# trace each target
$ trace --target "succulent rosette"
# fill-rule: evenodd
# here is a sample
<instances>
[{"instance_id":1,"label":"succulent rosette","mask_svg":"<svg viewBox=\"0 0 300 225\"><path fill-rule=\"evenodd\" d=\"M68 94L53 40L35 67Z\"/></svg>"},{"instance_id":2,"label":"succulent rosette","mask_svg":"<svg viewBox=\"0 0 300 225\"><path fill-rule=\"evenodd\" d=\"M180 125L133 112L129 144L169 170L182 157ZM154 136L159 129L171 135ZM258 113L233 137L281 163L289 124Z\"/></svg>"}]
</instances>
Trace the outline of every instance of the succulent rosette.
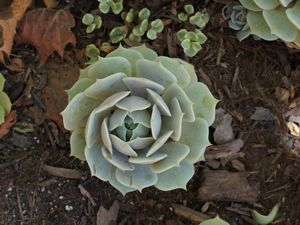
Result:
<instances>
[{"instance_id":1,"label":"succulent rosette","mask_svg":"<svg viewBox=\"0 0 300 225\"><path fill-rule=\"evenodd\" d=\"M208 135L208 128L214 120L217 101L210 92L205 84L198 82L193 66L179 59L157 56L156 52L143 45L126 49L121 46L96 62L81 71L79 79L68 92L70 102L62 113L65 128L72 132L70 142L72 155L82 160L86 160L93 175L104 181L108 181L123 194L137 190L141 190L152 185L161 190L170 190L178 188L186 188L186 184L194 174L194 163L204 159L204 151L209 144Z\"/></svg>"}]
</instances>

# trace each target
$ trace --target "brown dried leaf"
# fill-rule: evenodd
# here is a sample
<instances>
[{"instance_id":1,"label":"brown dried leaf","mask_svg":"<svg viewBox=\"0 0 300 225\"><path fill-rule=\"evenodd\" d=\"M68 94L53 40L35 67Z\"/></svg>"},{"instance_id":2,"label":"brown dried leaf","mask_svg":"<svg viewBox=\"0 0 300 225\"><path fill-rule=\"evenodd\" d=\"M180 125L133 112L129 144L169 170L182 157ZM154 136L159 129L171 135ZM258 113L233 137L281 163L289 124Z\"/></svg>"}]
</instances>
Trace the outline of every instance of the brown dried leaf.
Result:
<instances>
[{"instance_id":1,"label":"brown dried leaf","mask_svg":"<svg viewBox=\"0 0 300 225\"><path fill-rule=\"evenodd\" d=\"M9 113L5 118L5 119L4 123L0 126L0 138L4 137L10 130L15 123L16 121L16 114L14 110L13 112Z\"/></svg>"},{"instance_id":2,"label":"brown dried leaf","mask_svg":"<svg viewBox=\"0 0 300 225\"><path fill-rule=\"evenodd\" d=\"M174 208L174 212L178 215L190 220L197 223L200 223L208 219L210 219L210 217L205 214L199 212L192 209L186 207L182 205L176 204L172 204L170 205Z\"/></svg>"},{"instance_id":3,"label":"brown dried leaf","mask_svg":"<svg viewBox=\"0 0 300 225\"><path fill-rule=\"evenodd\" d=\"M214 141L218 144L224 144L229 142L233 140L234 139L234 135L233 130L231 125L232 121L232 117L230 114L226 114L221 117L220 122L221 123L217 124L216 129L213 135L214 137Z\"/></svg>"},{"instance_id":4,"label":"brown dried leaf","mask_svg":"<svg viewBox=\"0 0 300 225\"><path fill-rule=\"evenodd\" d=\"M47 8L51 8L52 9L58 6L59 3L55 0L43 0L43 1Z\"/></svg>"},{"instance_id":5,"label":"brown dried leaf","mask_svg":"<svg viewBox=\"0 0 300 225\"><path fill-rule=\"evenodd\" d=\"M118 201L115 200L112 206L107 210L102 206L101 205L97 213L97 220L96 224L99 225L110 225L111 223L116 221L117 219L118 214L119 210L119 205Z\"/></svg>"},{"instance_id":6,"label":"brown dried leaf","mask_svg":"<svg viewBox=\"0 0 300 225\"><path fill-rule=\"evenodd\" d=\"M48 173L52 175L66 178L71 179L81 179L82 175L82 173L80 171L72 169L63 168L55 167L44 164L42 164L41 167L43 169L48 172Z\"/></svg>"},{"instance_id":7,"label":"brown dried leaf","mask_svg":"<svg viewBox=\"0 0 300 225\"><path fill-rule=\"evenodd\" d=\"M10 55L12 49L14 37L15 36L17 23L23 16L26 10L30 4L31 4L32 0L14 0L9 8L7 8L4 10L0 12L0 24L2 36L0 39L2 39L2 44L0 48L0 62L4 62L4 53L8 55Z\"/></svg>"},{"instance_id":8,"label":"brown dried leaf","mask_svg":"<svg viewBox=\"0 0 300 225\"><path fill-rule=\"evenodd\" d=\"M202 201L225 201L248 202L255 202L258 195L257 190L250 186L248 182L246 177L246 173L242 172L233 173L226 171L216 170L218 171L205 170L203 174L204 181L198 190L198 198Z\"/></svg>"},{"instance_id":9,"label":"brown dried leaf","mask_svg":"<svg viewBox=\"0 0 300 225\"><path fill-rule=\"evenodd\" d=\"M64 50L65 46L70 43L74 45L76 44L76 40L74 35L70 29L75 26L75 21L73 15L67 10L56 10L44 8L42 9L34 9L27 13L20 23L20 30L17 36L17 42L31 44L36 47L39 53L40 57L40 66L44 64L49 56L55 51L63 58Z\"/></svg>"}]
</instances>

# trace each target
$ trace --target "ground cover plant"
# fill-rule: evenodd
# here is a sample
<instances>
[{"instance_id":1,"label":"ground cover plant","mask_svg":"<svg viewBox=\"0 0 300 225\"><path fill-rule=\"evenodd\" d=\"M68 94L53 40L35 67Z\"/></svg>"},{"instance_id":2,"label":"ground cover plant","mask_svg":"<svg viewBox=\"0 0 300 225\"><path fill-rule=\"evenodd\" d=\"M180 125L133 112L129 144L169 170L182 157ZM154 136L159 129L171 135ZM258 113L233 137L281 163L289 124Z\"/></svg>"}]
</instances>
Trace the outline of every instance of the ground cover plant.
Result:
<instances>
[{"instance_id":1,"label":"ground cover plant","mask_svg":"<svg viewBox=\"0 0 300 225\"><path fill-rule=\"evenodd\" d=\"M54 224L107 225L111 224L162 225L228 225L269 224L300 225L299 190L300 123L299 100L300 65L298 1L260 1L202 0L158 1L136 0L125 1L113 0L86 1L80 0L8 0L0 2L0 70L1 74L0 173L0 224Z\"/></svg>"}]
</instances>

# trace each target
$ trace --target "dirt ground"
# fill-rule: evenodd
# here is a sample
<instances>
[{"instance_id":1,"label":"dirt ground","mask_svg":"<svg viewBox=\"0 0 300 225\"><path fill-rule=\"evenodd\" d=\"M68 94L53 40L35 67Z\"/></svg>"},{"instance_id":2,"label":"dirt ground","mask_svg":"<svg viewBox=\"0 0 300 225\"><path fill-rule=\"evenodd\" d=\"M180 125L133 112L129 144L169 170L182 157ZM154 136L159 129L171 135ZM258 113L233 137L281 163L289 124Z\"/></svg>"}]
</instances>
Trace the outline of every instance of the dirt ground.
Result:
<instances>
[{"instance_id":1,"label":"dirt ground","mask_svg":"<svg viewBox=\"0 0 300 225\"><path fill-rule=\"evenodd\" d=\"M124 197L107 183L90 176L90 172L86 163L69 156L70 150L68 141L69 135L62 127L59 113L65 106L67 98L59 95L76 80L84 62L83 48L88 42L98 41L96 36L84 34L84 29L79 21L83 13L94 7L79 0L72 4L71 11L78 22L74 30L78 42L76 47L68 46L63 60L55 53L43 67L38 68L38 57L34 48L27 45L16 46L13 50L13 54L19 56L25 62L25 71L13 72L0 67L7 80L5 89L14 104L19 124L23 121L23 126L33 126L32 132L21 133L13 129L7 136L0 141L0 224L7 225L23 224L38 225L89 225L96 224L97 211L101 205L108 209L116 199L121 207L115 224L124 225L198 225L192 213L183 215L174 211L174 204L178 204L212 217L218 214L232 225L244 225L257 224L250 217L249 210L254 208L266 214L277 203L281 204L278 216L272 224L283 225L300 225L300 157L300 149L288 147L284 139L288 137L290 141L298 141L288 134L286 113L291 103L300 96L300 51L289 49L281 42L254 41L251 37L241 43L236 40L233 32L211 22L204 31L209 38L198 55L190 60L184 56L179 46L172 41L176 34L174 25L167 28L159 40L148 44L162 54L183 58L194 64L200 81L205 82L220 101L217 108L222 108L233 117L232 126L235 137L243 140L244 144L240 151L230 158L221 159L212 157L205 162L195 164L196 172L186 190L177 190L165 192L152 188L145 189L142 193L129 193ZM214 171L241 172L258 195L255 201L244 201L238 187L232 190L236 200L223 199L222 185L218 188L219 201L206 196L205 200L198 194L205 183L205 173L208 169ZM55 176L45 169L45 165L56 167L73 169L78 172L80 179L71 179ZM270 120L254 120L250 118L257 107L262 107L270 110L276 119ZM220 12L222 5L210 1L207 6L212 16ZM293 91L287 102L281 101L278 96L278 89ZM213 139L214 128L211 128L211 141L214 145L207 151L209 157L216 151L220 151ZM94 202L81 193L79 184L89 193ZM216 179L215 185L220 185ZM195 4L203 1L194 1Z\"/></svg>"}]
</instances>

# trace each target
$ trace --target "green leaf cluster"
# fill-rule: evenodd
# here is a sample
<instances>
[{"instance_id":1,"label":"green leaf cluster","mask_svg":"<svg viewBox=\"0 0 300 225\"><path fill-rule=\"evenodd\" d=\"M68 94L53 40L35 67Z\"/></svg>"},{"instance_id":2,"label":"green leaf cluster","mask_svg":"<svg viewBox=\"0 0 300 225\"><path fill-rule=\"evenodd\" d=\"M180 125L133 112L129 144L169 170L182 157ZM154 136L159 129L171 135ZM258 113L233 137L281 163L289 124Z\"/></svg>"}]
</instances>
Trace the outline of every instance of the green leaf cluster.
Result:
<instances>
[{"instance_id":1,"label":"green leaf cluster","mask_svg":"<svg viewBox=\"0 0 300 225\"><path fill-rule=\"evenodd\" d=\"M246 34L241 31L237 33L237 36L241 41L250 35L254 35L262 39L269 41L280 39L287 43L290 43L299 47L300 49L300 0L270 0L266 1L258 0L239 0L242 5L248 10L246 18L249 28Z\"/></svg>"},{"instance_id":2,"label":"green leaf cluster","mask_svg":"<svg viewBox=\"0 0 300 225\"><path fill-rule=\"evenodd\" d=\"M0 74L0 125L4 123L6 115L11 112L11 109L12 105L10 100L8 96L4 91L4 87L5 79L1 73Z\"/></svg>"},{"instance_id":3,"label":"green leaf cluster","mask_svg":"<svg viewBox=\"0 0 300 225\"><path fill-rule=\"evenodd\" d=\"M188 4L184 6L184 12L179 13L178 15L178 19L183 22L188 21L189 21L190 24L194 25L200 29L203 29L206 25L208 22L210 17L206 11L206 10L199 11L195 13L195 10L193 6L194 5Z\"/></svg>"},{"instance_id":4,"label":"green leaf cluster","mask_svg":"<svg viewBox=\"0 0 300 225\"><path fill-rule=\"evenodd\" d=\"M192 57L196 55L202 48L202 46L201 45L206 42L207 38L206 35L201 32L201 30L197 29L194 31L187 31L186 29L182 29L176 33L178 38L181 42L181 47L183 48L184 52L187 56Z\"/></svg>"},{"instance_id":5,"label":"green leaf cluster","mask_svg":"<svg viewBox=\"0 0 300 225\"><path fill-rule=\"evenodd\" d=\"M108 182L123 194L153 186L163 191L167 191L179 188L186 189L187 182L191 179L194 173L194 164L204 159L205 148L210 144L208 139L209 127L213 122L215 117L215 108L218 101L213 96L205 84L198 82L194 67L181 59L158 56L156 52L148 48L144 45L130 48L124 48L120 45L117 49L111 52L105 58L99 57L96 62L81 70L79 79L68 92L69 103L62 113L64 127L72 133L70 139L71 155L87 162L93 176Z\"/></svg>"},{"instance_id":6,"label":"green leaf cluster","mask_svg":"<svg viewBox=\"0 0 300 225\"><path fill-rule=\"evenodd\" d=\"M106 14L110 12L111 11L115 14L117 15L118 14L123 10L123 0L98 0L99 2L99 9L102 13Z\"/></svg>"},{"instance_id":7,"label":"green leaf cluster","mask_svg":"<svg viewBox=\"0 0 300 225\"><path fill-rule=\"evenodd\" d=\"M82 19L82 23L86 25L87 26L86 31L86 33L91 33L96 29L100 29L102 25L102 20L100 16L98 15L94 15L90 13L86 13L83 17Z\"/></svg>"}]
</instances>

